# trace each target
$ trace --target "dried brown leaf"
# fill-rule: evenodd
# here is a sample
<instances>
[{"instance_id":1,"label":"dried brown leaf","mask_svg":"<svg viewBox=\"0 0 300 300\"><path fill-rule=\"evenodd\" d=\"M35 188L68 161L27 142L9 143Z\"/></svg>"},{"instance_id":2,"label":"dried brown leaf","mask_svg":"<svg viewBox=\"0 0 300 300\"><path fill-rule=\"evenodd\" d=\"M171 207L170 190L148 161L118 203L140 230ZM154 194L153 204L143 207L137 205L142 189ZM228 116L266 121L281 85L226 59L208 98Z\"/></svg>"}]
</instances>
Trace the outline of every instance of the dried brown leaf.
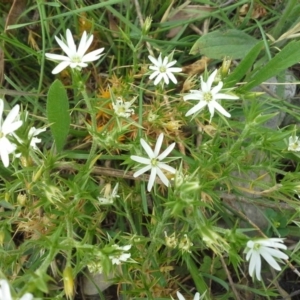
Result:
<instances>
[{"instance_id":1,"label":"dried brown leaf","mask_svg":"<svg viewBox=\"0 0 300 300\"><path fill-rule=\"evenodd\" d=\"M170 13L168 18L167 21L187 21L194 18L204 18L209 15L210 12L214 10L214 8L208 6L198 5L187 5L183 7L181 5L181 9L175 9ZM168 32L167 37L170 38L174 37L182 28L182 26L178 26L178 27L173 28Z\"/></svg>"}]
</instances>

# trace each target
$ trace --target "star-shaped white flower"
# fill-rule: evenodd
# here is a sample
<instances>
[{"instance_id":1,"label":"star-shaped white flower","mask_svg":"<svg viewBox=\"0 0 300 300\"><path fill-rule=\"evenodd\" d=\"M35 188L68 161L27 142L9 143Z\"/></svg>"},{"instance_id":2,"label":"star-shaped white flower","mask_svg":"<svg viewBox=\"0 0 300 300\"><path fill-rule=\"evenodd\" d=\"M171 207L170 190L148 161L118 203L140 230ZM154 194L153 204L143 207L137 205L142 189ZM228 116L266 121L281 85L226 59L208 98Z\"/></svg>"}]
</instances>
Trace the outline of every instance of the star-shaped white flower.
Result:
<instances>
[{"instance_id":1,"label":"star-shaped white flower","mask_svg":"<svg viewBox=\"0 0 300 300\"><path fill-rule=\"evenodd\" d=\"M189 100L194 100L200 102L190 109L186 114L186 117L201 111L204 107L208 106L209 111L211 115L210 119L210 123L215 111L216 110L223 115L227 117L231 117L230 113L229 113L222 107L218 101L222 99L228 99L235 100L240 98L238 96L221 93L219 93L223 86L223 82L219 81L218 85L213 87L212 86L213 83L217 74L217 69L208 77L207 82L204 82L203 77L200 77L201 83L201 90L191 90L189 94L183 96L184 101Z\"/></svg>"},{"instance_id":2,"label":"star-shaped white flower","mask_svg":"<svg viewBox=\"0 0 300 300\"><path fill-rule=\"evenodd\" d=\"M179 300L185 300L184 296L178 291L177 290L177 294L176 292L178 299ZM194 296L193 300L200 300L200 295L197 291L196 294Z\"/></svg>"},{"instance_id":3,"label":"star-shaped white flower","mask_svg":"<svg viewBox=\"0 0 300 300\"><path fill-rule=\"evenodd\" d=\"M101 48L85 54L88 49L92 43L93 39L93 34L88 37L86 31L83 32L79 45L77 50L71 31L67 28L66 35L66 43L62 41L63 40L55 36L56 41L67 55L67 56L49 53L45 54L47 58L56 61L60 61L60 63L53 69L52 74L57 74L69 66L72 68L75 68L81 70L81 68L86 67L88 62L91 62L99 59L103 54L101 54L105 48Z\"/></svg>"},{"instance_id":4,"label":"star-shaped white flower","mask_svg":"<svg viewBox=\"0 0 300 300\"><path fill-rule=\"evenodd\" d=\"M171 67L176 64L176 60L169 62L168 63L169 59L170 58L166 57L162 59L161 53L158 58L159 59L153 58L155 57L149 55L148 57L153 64L153 65L149 66L149 69L154 71L150 76L149 78L150 80L156 77L155 82L154 80L154 85L156 85L163 80L164 80L165 84L169 84L170 79L175 85L177 82L177 80L173 74L173 73L182 71L182 68L176 67Z\"/></svg>"},{"instance_id":5,"label":"star-shaped white flower","mask_svg":"<svg viewBox=\"0 0 300 300\"><path fill-rule=\"evenodd\" d=\"M249 268L249 274L252 278L255 274L257 279L261 281L261 256L267 261L270 266L279 271L282 269L274 258L283 259L288 259L289 256L277 249L288 249L283 243L283 238L269 238L265 239L261 239L253 241L252 240L248 240L246 249L243 251L248 254L246 254L246 260L249 261L250 259Z\"/></svg>"},{"instance_id":6,"label":"star-shaped white flower","mask_svg":"<svg viewBox=\"0 0 300 300\"><path fill-rule=\"evenodd\" d=\"M130 101L124 102L124 100L120 97L119 96L116 100L112 102L112 105L116 115L120 117L129 118L133 113L134 115L134 109L130 106L134 103L135 99L135 98Z\"/></svg>"},{"instance_id":7,"label":"star-shaped white flower","mask_svg":"<svg viewBox=\"0 0 300 300\"><path fill-rule=\"evenodd\" d=\"M30 141L30 146L35 150L37 150L38 149L36 145L36 144L41 142L41 139L37 138L36 136L40 134L42 132L46 131L46 128L36 129L38 128L32 127L31 127L28 134L28 137Z\"/></svg>"},{"instance_id":8,"label":"star-shaped white flower","mask_svg":"<svg viewBox=\"0 0 300 300\"><path fill-rule=\"evenodd\" d=\"M300 141L298 141L299 137L297 136L291 136L290 138L289 136L289 141L288 150L290 151L299 152L300 150Z\"/></svg>"},{"instance_id":9,"label":"star-shaped white flower","mask_svg":"<svg viewBox=\"0 0 300 300\"><path fill-rule=\"evenodd\" d=\"M12 134L24 123L22 121L18 120L19 109L20 109L19 105L15 105L9 113L4 121L3 120L4 103L2 99L0 99L0 156L4 166L7 167L9 166L9 155L13 153L16 149L16 145L10 142L8 138L7 137Z\"/></svg>"},{"instance_id":10,"label":"star-shaped white flower","mask_svg":"<svg viewBox=\"0 0 300 300\"><path fill-rule=\"evenodd\" d=\"M145 166L133 174L134 177L137 177L151 169L149 181L147 186L147 190L151 192L157 174L165 186L169 186L169 181L161 169L163 169L175 175L176 170L172 167L161 161L166 158L175 147L175 143L173 143L166 148L159 156L159 154L162 144L164 136L162 132L158 138L155 147L154 152L151 148L146 142L145 140L141 138L140 142L142 146L146 152L149 158L146 158L138 156L133 155L129 158L139 163L147 165Z\"/></svg>"},{"instance_id":11,"label":"star-shaped white flower","mask_svg":"<svg viewBox=\"0 0 300 300\"><path fill-rule=\"evenodd\" d=\"M5 280L0 280L0 300L13 300L12 296L11 295L10 288L8 282ZM17 298L20 300L29 300L33 299L33 295L29 293L25 293L21 298Z\"/></svg>"}]
</instances>

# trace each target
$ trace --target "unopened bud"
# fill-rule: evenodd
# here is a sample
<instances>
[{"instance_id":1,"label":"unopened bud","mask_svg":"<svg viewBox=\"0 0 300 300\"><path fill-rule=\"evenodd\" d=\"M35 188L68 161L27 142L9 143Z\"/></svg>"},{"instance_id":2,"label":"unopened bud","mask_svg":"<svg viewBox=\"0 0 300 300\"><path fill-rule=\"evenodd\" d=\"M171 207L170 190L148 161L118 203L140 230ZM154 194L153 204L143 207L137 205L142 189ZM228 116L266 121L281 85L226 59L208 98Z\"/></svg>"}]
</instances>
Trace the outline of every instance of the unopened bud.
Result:
<instances>
[{"instance_id":1,"label":"unopened bud","mask_svg":"<svg viewBox=\"0 0 300 300\"><path fill-rule=\"evenodd\" d=\"M72 299L74 295L74 283L73 274L71 266L67 266L64 270L63 272L63 276L64 288L65 294L67 298Z\"/></svg>"}]
</instances>

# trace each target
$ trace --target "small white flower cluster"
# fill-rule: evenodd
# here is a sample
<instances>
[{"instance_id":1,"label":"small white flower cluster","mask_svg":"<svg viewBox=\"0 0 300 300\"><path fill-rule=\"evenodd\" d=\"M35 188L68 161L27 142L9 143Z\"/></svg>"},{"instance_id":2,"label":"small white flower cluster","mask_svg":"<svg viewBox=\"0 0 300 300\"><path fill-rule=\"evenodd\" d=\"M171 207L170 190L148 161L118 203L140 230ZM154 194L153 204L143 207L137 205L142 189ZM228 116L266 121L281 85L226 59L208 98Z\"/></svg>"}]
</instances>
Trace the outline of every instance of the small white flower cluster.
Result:
<instances>
[{"instance_id":1,"label":"small white flower cluster","mask_svg":"<svg viewBox=\"0 0 300 300\"><path fill-rule=\"evenodd\" d=\"M290 151L299 152L300 150L300 141L298 141L299 137L297 136L291 136L290 138L289 136L289 140L288 151Z\"/></svg>"},{"instance_id":2,"label":"small white flower cluster","mask_svg":"<svg viewBox=\"0 0 300 300\"><path fill-rule=\"evenodd\" d=\"M131 254L129 253L125 253L125 252L130 250L131 249L131 245L119 246L116 244L115 244L111 247L115 248L116 252L118 252L118 254L111 255L110 254L109 259L111 259L113 265L119 265L123 262L126 262L131 256Z\"/></svg>"},{"instance_id":3,"label":"small white flower cluster","mask_svg":"<svg viewBox=\"0 0 300 300\"><path fill-rule=\"evenodd\" d=\"M100 203L100 204L104 205L108 205L113 204L115 199L118 198L119 198L118 191L118 189L119 183L116 184L113 190L111 190L111 184L109 183L107 184L106 184L102 191L104 192L104 197L99 197L97 198Z\"/></svg>"},{"instance_id":4,"label":"small white flower cluster","mask_svg":"<svg viewBox=\"0 0 300 300\"><path fill-rule=\"evenodd\" d=\"M9 167L9 155L13 153L16 157L20 155L16 153L17 146L10 140L13 136L19 141L17 142L24 143L14 132L19 129L23 124L23 121L19 120L19 113L20 107L18 104L14 106L8 114L5 120L3 115L4 113L4 101L0 98L0 157L5 168ZM45 128L41 129L37 129L33 127L29 129L28 137L28 141L30 141L30 147L37 151L37 143L41 142L41 139L36 138L37 135L46 130Z\"/></svg>"},{"instance_id":5,"label":"small white flower cluster","mask_svg":"<svg viewBox=\"0 0 300 300\"><path fill-rule=\"evenodd\" d=\"M178 299L179 300L185 300L185 297L178 291L176 292ZM194 296L193 300L200 300L200 293L196 292Z\"/></svg>"},{"instance_id":6,"label":"small white flower cluster","mask_svg":"<svg viewBox=\"0 0 300 300\"><path fill-rule=\"evenodd\" d=\"M15 131L21 127L23 123L22 121L18 120L19 110L20 109L19 105L15 105L12 109L8 114L5 120L3 122L4 102L1 98L0 100L0 156L4 166L7 167L9 166L9 155L15 152L17 146L9 140L9 137L11 137Z\"/></svg>"},{"instance_id":7,"label":"small white flower cluster","mask_svg":"<svg viewBox=\"0 0 300 300\"><path fill-rule=\"evenodd\" d=\"M235 100L240 98L238 96L222 93L220 92L223 86L223 82L221 81L218 82L217 86L212 87L214 81L215 81L218 69L216 69L208 78L206 82L204 81L202 76L200 77L201 85L201 90L191 90L189 94L183 96L184 101L189 100L200 101L185 114L188 116L198 113L207 106L211 115L210 120L211 121L214 115L215 110L227 117L231 117L230 113L227 112L218 102L223 99ZM177 80L173 73L183 71L179 68L172 67L177 61L168 62L168 57L162 58L160 53L158 60L151 56L148 57L154 65L149 67L149 69L154 71L149 78L151 79L156 78L153 85L156 85L163 80L165 84L169 84L170 80L176 84Z\"/></svg>"},{"instance_id":8,"label":"small white flower cluster","mask_svg":"<svg viewBox=\"0 0 300 300\"><path fill-rule=\"evenodd\" d=\"M247 246L244 252L246 253L246 260L249 261L250 259L249 268L249 273L252 278L255 274L257 279L261 281L261 255L265 259L270 266L276 270L280 271L282 269L274 258L287 260L289 256L277 249L282 249L286 250L287 248L283 243L283 238L267 238L265 239L261 239L253 241L252 239L247 242Z\"/></svg>"},{"instance_id":9,"label":"small white flower cluster","mask_svg":"<svg viewBox=\"0 0 300 300\"><path fill-rule=\"evenodd\" d=\"M116 115L120 117L129 118L133 113L134 115L134 109L132 108L131 107L134 102L136 98L135 98L130 101L125 102L121 97L118 97L116 100L112 102L112 105Z\"/></svg>"},{"instance_id":10,"label":"small white flower cluster","mask_svg":"<svg viewBox=\"0 0 300 300\"><path fill-rule=\"evenodd\" d=\"M10 288L9 284L7 280L2 279L1 281L0 279L0 300L12 300L15 298L12 298L10 290ZM26 293L20 298L17 299L20 300L31 300L33 299L33 295L30 293Z\"/></svg>"}]
</instances>

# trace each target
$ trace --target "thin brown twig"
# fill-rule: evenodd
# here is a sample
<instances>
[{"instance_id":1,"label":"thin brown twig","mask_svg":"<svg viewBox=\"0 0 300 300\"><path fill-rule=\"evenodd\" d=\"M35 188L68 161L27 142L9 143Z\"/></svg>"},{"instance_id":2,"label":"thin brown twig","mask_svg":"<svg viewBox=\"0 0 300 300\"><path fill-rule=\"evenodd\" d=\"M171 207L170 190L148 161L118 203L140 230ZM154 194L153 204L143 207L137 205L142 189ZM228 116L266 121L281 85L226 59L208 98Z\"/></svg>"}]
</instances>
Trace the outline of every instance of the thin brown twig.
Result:
<instances>
[{"instance_id":1,"label":"thin brown twig","mask_svg":"<svg viewBox=\"0 0 300 300\"><path fill-rule=\"evenodd\" d=\"M230 285L235 296L235 298L236 300L240 300L239 294L236 289L230 273L222 256L220 256L220 259L223 267L227 275L229 282Z\"/></svg>"}]
</instances>

